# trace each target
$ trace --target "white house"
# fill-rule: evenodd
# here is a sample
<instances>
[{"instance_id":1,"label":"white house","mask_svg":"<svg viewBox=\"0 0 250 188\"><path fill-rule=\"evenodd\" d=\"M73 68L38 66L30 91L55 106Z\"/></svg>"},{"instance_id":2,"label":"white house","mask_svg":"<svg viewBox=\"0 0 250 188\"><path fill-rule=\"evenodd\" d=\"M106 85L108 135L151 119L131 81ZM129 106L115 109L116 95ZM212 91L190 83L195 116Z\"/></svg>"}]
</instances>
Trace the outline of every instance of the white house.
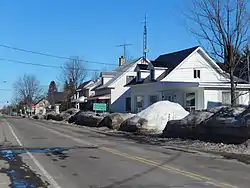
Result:
<instances>
[{"instance_id":1,"label":"white house","mask_svg":"<svg viewBox=\"0 0 250 188\"><path fill-rule=\"evenodd\" d=\"M136 77L136 72L134 72L134 68L135 69L137 64L148 64L149 61L142 58L139 58L133 61L126 63L125 64L125 60L122 56L120 59L119 57L119 67L114 70L115 71L103 72L101 74L101 81L100 85L93 89L95 91L95 95L89 98L89 100L95 100L95 102L97 102L106 103L108 106L108 110L112 112L130 112L131 110L131 98L130 87L124 86L127 84Z\"/></svg>"},{"instance_id":2,"label":"white house","mask_svg":"<svg viewBox=\"0 0 250 188\"><path fill-rule=\"evenodd\" d=\"M139 65L135 68L135 72L137 72L137 77L133 79L130 83L125 86L131 86L131 102L132 112L137 112L160 100L167 100L179 103L188 111L209 108L217 106L230 104L230 84L229 75L220 68L208 55L200 46L195 47L159 56L156 60L149 63L148 66L143 66ZM237 97L236 104L249 105L249 94L250 84L243 80L237 78L238 83L236 93L237 91ZM146 78L141 75L149 74Z\"/></svg>"},{"instance_id":3,"label":"white house","mask_svg":"<svg viewBox=\"0 0 250 188\"><path fill-rule=\"evenodd\" d=\"M89 81L84 82L80 84L76 90L75 94L72 96L71 101L75 106L75 108L80 109L80 106L82 110L83 108L83 106L86 105L88 97L92 96L93 94L94 96L94 92L90 90L95 86L95 82L93 80L89 80Z\"/></svg>"},{"instance_id":4,"label":"white house","mask_svg":"<svg viewBox=\"0 0 250 188\"><path fill-rule=\"evenodd\" d=\"M44 98L40 99L42 100L37 101L37 103L35 103L35 114L39 114L44 115L46 114L46 108L49 107L50 104L48 100Z\"/></svg>"}]
</instances>

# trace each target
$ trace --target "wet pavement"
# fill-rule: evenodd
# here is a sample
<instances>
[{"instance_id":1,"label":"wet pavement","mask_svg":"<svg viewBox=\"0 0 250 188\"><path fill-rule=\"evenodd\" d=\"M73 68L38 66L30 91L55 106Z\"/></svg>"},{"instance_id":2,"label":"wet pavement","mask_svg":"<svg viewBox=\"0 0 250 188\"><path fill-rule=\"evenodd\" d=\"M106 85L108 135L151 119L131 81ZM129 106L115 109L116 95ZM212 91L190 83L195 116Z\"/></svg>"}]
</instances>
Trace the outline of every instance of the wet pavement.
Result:
<instances>
[{"instance_id":1,"label":"wet pavement","mask_svg":"<svg viewBox=\"0 0 250 188\"><path fill-rule=\"evenodd\" d=\"M0 140L1 144L0 149L0 187L27 188L41 187L48 188L52 187L59 188L97 188L134 187L138 188L143 187L156 188L165 187L185 187L189 188L210 187L214 187L235 188L239 187L248 188L250 181L249 177L250 169L248 165L232 160L225 160L225 158L199 152L187 152L184 150L162 148L146 144L142 144L135 141L124 138L112 137L94 132L88 129L73 127L69 127L25 119L8 119L9 125L5 122L0 122ZM10 125L19 141L18 142L9 127Z\"/></svg>"}]
</instances>

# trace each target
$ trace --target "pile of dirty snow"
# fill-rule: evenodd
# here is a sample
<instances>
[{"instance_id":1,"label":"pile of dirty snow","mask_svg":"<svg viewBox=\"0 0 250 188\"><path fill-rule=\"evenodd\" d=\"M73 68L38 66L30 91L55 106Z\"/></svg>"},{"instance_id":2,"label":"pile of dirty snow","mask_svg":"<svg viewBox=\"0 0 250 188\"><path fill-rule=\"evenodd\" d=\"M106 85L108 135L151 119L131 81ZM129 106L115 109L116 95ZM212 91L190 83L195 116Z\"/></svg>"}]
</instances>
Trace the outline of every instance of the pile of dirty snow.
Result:
<instances>
[{"instance_id":1,"label":"pile of dirty snow","mask_svg":"<svg viewBox=\"0 0 250 188\"><path fill-rule=\"evenodd\" d=\"M168 101L160 101L153 104L144 110L138 113L137 116L139 116L139 117L147 120L147 127L144 127L144 128L153 130L158 131L163 131L166 125L169 120L177 120L181 119L185 117L189 114L180 104Z\"/></svg>"}]
</instances>

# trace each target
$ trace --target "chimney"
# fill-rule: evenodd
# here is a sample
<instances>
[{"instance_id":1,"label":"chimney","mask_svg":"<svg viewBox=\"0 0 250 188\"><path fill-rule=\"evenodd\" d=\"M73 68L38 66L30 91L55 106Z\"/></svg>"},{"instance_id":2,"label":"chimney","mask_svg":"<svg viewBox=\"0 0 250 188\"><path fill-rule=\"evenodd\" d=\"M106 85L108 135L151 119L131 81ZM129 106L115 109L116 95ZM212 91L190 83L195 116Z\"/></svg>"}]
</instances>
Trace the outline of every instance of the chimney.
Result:
<instances>
[{"instance_id":1,"label":"chimney","mask_svg":"<svg viewBox=\"0 0 250 188\"><path fill-rule=\"evenodd\" d=\"M124 56L121 56L119 59L119 66L123 65L124 63L125 65L125 60Z\"/></svg>"}]
</instances>

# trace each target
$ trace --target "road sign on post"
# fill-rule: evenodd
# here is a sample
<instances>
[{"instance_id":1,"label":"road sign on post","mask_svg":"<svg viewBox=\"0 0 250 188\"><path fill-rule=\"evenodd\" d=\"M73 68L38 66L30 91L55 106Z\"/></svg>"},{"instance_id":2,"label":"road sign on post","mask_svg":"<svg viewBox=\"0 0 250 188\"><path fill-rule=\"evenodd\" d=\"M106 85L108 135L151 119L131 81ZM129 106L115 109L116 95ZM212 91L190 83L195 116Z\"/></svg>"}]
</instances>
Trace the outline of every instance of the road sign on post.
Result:
<instances>
[{"instance_id":1,"label":"road sign on post","mask_svg":"<svg viewBox=\"0 0 250 188\"><path fill-rule=\"evenodd\" d=\"M93 110L96 111L101 111L106 112L107 108L107 105L104 103L93 103Z\"/></svg>"}]
</instances>

